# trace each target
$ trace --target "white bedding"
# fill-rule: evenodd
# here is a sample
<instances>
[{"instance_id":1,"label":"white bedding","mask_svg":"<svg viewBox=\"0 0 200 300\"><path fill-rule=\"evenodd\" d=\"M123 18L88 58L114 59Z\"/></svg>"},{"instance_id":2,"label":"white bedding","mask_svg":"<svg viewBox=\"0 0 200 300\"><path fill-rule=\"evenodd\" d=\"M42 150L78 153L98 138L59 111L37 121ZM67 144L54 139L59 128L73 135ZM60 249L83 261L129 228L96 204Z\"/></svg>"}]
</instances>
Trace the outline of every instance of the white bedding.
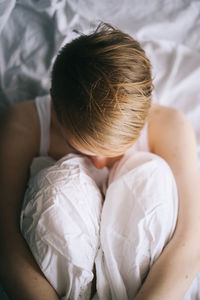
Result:
<instances>
[{"instance_id":1,"label":"white bedding","mask_svg":"<svg viewBox=\"0 0 200 300\"><path fill-rule=\"evenodd\" d=\"M178 194L174 178L171 170L165 161L152 153L134 150L126 153L122 159L114 165L108 175L107 168L97 170L88 158L81 155L69 154L51 166L43 169L32 176L27 189L21 217L21 226L22 232L39 266L49 281L54 286L62 300L90 300L90 291L93 278L93 264L96 268L97 295L95 299L104 300L124 300L133 299L141 285L150 268L172 236L176 223L178 207ZM35 164L38 160L49 163L46 158L41 157L32 163L32 170L35 170ZM107 189L104 202L100 191L107 184Z\"/></svg>"},{"instance_id":2,"label":"white bedding","mask_svg":"<svg viewBox=\"0 0 200 300\"><path fill-rule=\"evenodd\" d=\"M176 0L172 1L164 0L157 1L117 0L108 1L82 0L67 1L49 0L1 0L0 6L0 111L10 104L20 101L28 100L47 93L50 86L50 71L52 59L61 45L75 37L74 29L85 33L96 26L98 20L111 23L134 36L142 43L153 64L153 69L155 89L154 101L161 104L174 107L183 111L191 122L196 133L200 168L200 56L200 0ZM200 299L196 292L200 290L200 284L197 277L185 300Z\"/></svg>"}]
</instances>

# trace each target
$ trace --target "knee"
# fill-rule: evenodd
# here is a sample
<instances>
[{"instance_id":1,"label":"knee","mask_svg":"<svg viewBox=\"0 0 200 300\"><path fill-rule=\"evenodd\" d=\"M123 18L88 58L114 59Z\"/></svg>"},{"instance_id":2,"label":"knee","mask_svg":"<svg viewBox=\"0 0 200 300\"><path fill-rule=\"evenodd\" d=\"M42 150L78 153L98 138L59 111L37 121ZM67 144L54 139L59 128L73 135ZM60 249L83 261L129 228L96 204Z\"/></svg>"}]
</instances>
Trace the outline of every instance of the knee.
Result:
<instances>
[{"instance_id":1,"label":"knee","mask_svg":"<svg viewBox=\"0 0 200 300\"><path fill-rule=\"evenodd\" d=\"M36 260L50 282L59 291L69 289L75 289L74 285L80 285L81 290L87 281L88 282L92 280L92 270L96 253L99 245L99 229L100 217L102 206L102 196L94 180L90 177L90 173L87 167L87 160L83 157L76 155L69 155L57 162L52 166L39 171L31 180L25 196L25 204L22 211L21 224L22 233L26 240Z\"/></svg>"},{"instance_id":2,"label":"knee","mask_svg":"<svg viewBox=\"0 0 200 300\"><path fill-rule=\"evenodd\" d=\"M132 190L132 199L137 198L136 200L144 204L152 207L153 203L152 200L152 196L156 202L155 205L157 205L157 200L163 201L169 203L172 199L177 201L177 189L175 180L172 172L169 166L165 160L158 156L152 153L142 152L136 152L126 157L126 156L116 164L110 173L108 183L109 189L113 189L113 184L115 187L115 189L122 189L122 184L123 182L125 187L131 192ZM145 194L146 195L145 199L141 196ZM136 193L139 197L133 197Z\"/></svg>"},{"instance_id":3,"label":"knee","mask_svg":"<svg viewBox=\"0 0 200 300\"><path fill-rule=\"evenodd\" d=\"M134 298L137 290L152 264L160 254L172 235L175 227L177 214L177 194L176 187L172 172L167 164L162 158L150 153L137 152L128 157L124 157L118 164L115 164L110 174L109 183L103 208L101 222L101 244L104 257L106 273L109 278L108 282L112 282L113 292L123 292L115 282L121 282L130 298ZM127 269L129 271L127 277Z\"/></svg>"},{"instance_id":4,"label":"knee","mask_svg":"<svg viewBox=\"0 0 200 300\"><path fill-rule=\"evenodd\" d=\"M98 243L98 237L100 217L102 208L102 196L97 185L91 177L88 171L85 158L77 155L72 155L64 158L57 162L52 166L41 170L30 180L28 188L25 195L25 202L22 210L21 219L21 226L22 232L28 243L31 248L35 250L37 243L43 242L43 244L55 246L61 251L66 252L63 247L78 243L80 247L85 247L86 242L94 251ZM76 240L81 236L83 237L80 241ZM37 246L38 250L40 245Z\"/></svg>"},{"instance_id":5,"label":"knee","mask_svg":"<svg viewBox=\"0 0 200 300\"><path fill-rule=\"evenodd\" d=\"M111 170L107 192L102 214L102 227L104 231L108 233L109 230L114 228L119 232L125 230L129 236L130 228L135 228L136 232L140 226L144 229L148 223L152 230L151 235L158 235L163 233L166 237L170 237L174 230L176 222L178 209L178 195L175 180L171 170L167 163L161 158L151 153L137 152L128 157L123 158L113 170Z\"/></svg>"}]
</instances>

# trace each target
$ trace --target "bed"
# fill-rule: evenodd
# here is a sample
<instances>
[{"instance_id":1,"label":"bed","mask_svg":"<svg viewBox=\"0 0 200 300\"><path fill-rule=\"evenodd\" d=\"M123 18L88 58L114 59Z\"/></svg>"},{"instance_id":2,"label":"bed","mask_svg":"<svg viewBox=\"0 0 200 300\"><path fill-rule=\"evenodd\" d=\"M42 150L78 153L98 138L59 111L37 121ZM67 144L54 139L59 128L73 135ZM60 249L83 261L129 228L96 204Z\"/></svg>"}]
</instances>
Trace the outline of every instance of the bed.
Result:
<instances>
[{"instance_id":1,"label":"bed","mask_svg":"<svg viewBox=\"0 0 200 300\"><path fill-rule=\"evenodd\" d=\"M84 33L90 32L101 21L113 24L133 36L141 42L152 63L155 89L153 98L153 102L173 107L184 112L194 128L196 134L198 150L198 165L200 170L200 57L200 0L177 0L173 1L163 0L158 1L114 0L107 1L81 0L17 0L2 0L0 6L0 112L8 106L17 102L30 100L48 93L50 86L50 74L52 62L59 48L77 36L77 32ZM197 276L184 300L200 299L200 278ZM8 299L2 290L0 299Z\"/></svg>"}]
</instances>

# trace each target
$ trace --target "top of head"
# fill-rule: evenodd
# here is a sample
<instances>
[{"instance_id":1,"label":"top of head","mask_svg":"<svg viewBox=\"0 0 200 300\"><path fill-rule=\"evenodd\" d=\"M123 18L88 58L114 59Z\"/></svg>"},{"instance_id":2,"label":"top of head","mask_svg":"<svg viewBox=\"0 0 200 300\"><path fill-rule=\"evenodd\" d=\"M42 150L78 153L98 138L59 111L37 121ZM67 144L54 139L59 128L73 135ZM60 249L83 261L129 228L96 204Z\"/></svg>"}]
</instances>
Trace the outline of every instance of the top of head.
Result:
<instances>
[{"instance_id":1,"label":"top of head","mask_svg":"<svg viewBox=\"0 0 200 300\"><path fill-rule=\"evenodd\" d=\"M88 35L82 35L64 46L59 53L53 65L51 94L55 111L60 122L65 129L68 136L89 151L105 156L116 156L122 154L130 148L138 137L146 121L151 104L152 81L151 72L151 65L142 48L139 43L127 34L106 24L100 24L94 32Z\"/></svg>"}]
</instances>

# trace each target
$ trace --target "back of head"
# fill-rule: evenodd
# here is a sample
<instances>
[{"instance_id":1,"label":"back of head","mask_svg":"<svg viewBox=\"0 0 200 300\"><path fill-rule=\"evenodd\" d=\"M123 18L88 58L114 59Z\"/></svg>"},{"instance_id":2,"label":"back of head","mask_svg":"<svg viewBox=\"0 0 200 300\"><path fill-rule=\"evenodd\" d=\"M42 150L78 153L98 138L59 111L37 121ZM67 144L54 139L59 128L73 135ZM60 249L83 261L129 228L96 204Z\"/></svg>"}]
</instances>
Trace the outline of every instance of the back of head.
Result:
<instances>
[{"instance_id":1,"label":"back of head","mask_svg":"<svg viewBox=\"0 0 200 300\"><path fill-rule=\"evenodd\" d=\"M51 93L53 103L58 119L66 130L69 138L74 140L80 145L91 152L108 157L120 155L127 151L134 143L137 139L147 119L149 110L151 105L152 81L151 72L151 65L139 43L130 36L109 25L103 24L98 27L94 32L88 35L82 35L63 47L59 53L53 66L52 75L52 84Z\"/></svg>"}]
</instances>

